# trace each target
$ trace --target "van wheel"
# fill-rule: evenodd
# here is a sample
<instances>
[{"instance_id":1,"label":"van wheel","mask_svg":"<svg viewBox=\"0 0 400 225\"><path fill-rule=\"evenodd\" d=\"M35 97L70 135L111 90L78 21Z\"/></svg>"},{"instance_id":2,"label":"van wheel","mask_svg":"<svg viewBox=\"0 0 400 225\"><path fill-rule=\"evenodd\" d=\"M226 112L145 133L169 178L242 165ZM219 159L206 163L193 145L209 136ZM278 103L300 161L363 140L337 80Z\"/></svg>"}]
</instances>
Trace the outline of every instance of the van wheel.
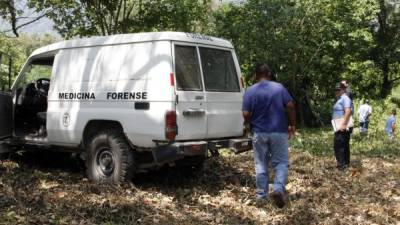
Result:
<instances>
[{"instance_id":1,"label":"van wheel","mask_svg":"<svg viewBox=\"0 0 400 225\"><path fill-rule=\"evenodd\" d=\"M135 170L134 153L128 144L125 138L121 132L117 130L105 130L93 136L93 137L89 143L88 150L88 156L86 160L87 171L89 179L95 182L100 183L118 184L121 182L128 181L133 177Z\"/></svg>"}]
</instances>

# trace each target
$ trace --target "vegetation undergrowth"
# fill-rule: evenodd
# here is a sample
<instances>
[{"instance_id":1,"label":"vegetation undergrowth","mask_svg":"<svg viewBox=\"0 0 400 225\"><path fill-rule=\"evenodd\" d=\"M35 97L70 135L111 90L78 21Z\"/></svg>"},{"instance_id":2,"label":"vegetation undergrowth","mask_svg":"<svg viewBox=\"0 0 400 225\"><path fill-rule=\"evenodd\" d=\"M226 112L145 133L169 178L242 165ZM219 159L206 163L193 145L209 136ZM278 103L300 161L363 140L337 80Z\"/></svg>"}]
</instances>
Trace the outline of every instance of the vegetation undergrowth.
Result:
<instances>
[{"instance_id":1,"label":"vegetation undergrowth","mask_svg":"<svg viewBox=\"0 0 400 225\"><path fill-rule=\"evenodd\" d=\"M364 99L355 99L354 102L355 111L353 115L354 119L354 127L350 142L351 154L356 154L368 156L376 156L388 158L400 155L400 136L398 135L394 140L390 140L384 131L385 123L390 111L399 107L391 101L391 97L385 100L370 100L370 104L372 107L372 113L369 126L368 133L364 135L359 133L358 113L358 109ZM320 128L302 128L298 130L297 137L290 141L292 150L303 151L307 151L315 155L320 155L324 156L333 154L333 132L332 127L327 125L326 127Z\"/></svg>"}]
</instances>

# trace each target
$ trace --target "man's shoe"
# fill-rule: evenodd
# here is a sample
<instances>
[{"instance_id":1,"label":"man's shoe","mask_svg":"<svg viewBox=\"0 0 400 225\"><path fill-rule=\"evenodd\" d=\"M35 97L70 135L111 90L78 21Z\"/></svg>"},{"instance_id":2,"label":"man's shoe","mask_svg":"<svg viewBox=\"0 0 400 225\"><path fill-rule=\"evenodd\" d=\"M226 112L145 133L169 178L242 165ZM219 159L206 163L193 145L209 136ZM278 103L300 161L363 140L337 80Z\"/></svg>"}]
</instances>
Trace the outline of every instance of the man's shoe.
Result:
<instances>
[{"instance_id":1,"label":"man's shoe","mask_svg":"<svg viewBox=\"0 0 400 225\"><path fill-rule=\"evenodd\" d=\"M275 190L271 195L271 197L273 201L274 204L279 208L283 208L285 205L284 197L283 193L279 192L275 192Z\"/></svg>"},{"instance_id":2,"label":"man's shoe","mask_svg":"<svg viewBox=\"0 0 400 225\"><path fill-rule=\"evenodd\" d=\"M340 165L342 166L337 166L337 168L339 171L346 172L346 170L347 170L349 166L347 165Z\"/></svg>"},{"instance_id":3,"label":"man's shoe","mask_svg":"<svg viewBox=\"0 0 400 225\"><path fill-rule=\"evenodd\" d=\"M256 197L255 200L255 205L258 207L262 207L266 205L267 199L266 197Z\"/></svg>"}]
</instances>

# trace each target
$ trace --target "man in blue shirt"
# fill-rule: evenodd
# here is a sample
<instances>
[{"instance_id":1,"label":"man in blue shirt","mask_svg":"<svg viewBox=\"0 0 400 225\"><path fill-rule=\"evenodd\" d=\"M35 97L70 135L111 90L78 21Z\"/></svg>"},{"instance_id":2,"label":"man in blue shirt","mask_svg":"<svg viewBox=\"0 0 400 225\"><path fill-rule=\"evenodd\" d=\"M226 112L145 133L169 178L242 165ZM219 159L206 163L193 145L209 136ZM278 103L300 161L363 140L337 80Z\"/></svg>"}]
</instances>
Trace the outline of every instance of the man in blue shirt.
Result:
<instances>
[{"instance_id":1,"label":"man in blue shirt","mask_svg":"<svg viewBox=\"0 0 400 225\"><path fill-rule=\"evenodd\" d=\"M388 135L390 139L393 139L395 134L396 128L396 117L395 119L396 114L396 110L394 109L393 109L390 116L388 118L386 122L385 129L385 131Z\"/></svg>"},{"instance_id":2,"label":"man in blue shirt","mask_svg":"<svg viewBox=\"0 0 400 225\"><path fill-rule=\"evenodd\" d=\"M268 167L270 160L275 171L274 187L274 191L271 196L277 206L281 208L285 205L284 198L285 188L288 171L288 137L295 135L295 106L292 98L285 88L279 83L271 81L272 77L271 71L267 64L263 64L257 67L256 73L257 83L250 87L245 93L243 103L243 114L245 121L250 123L253 134L253 142L254 158L256 174L256 195L257 199L267 199L269 183L268 178Z\"/></svg>"}]
</instances>

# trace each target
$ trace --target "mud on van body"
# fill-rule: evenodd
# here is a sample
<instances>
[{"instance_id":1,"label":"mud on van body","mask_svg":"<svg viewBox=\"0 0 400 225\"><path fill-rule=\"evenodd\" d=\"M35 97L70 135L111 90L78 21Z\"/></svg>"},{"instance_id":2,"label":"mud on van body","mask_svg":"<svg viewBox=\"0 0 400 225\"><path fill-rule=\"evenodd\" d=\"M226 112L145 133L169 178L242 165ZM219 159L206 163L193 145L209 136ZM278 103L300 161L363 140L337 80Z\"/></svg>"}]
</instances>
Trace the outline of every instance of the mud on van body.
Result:
<instances>
[{"instance_id":1,"label":"mud on van body","mask_svg":"<svg viewBox=\"0 0 400 225\"><path fill-rule=\"evenodd\" d=\"M86 156L88 176L95 181L118 182L131 178L137 171L177 161L190 161L200 164L207 156L209 150L215 152L220 148L230 148L238 152L251 149L250 139L241 139L243 132L243 120L241 114L243 87L240 81L240 68L232 45L227 40L200 35L172 32L129 34L65 41L47 46L34 51L27 61L12 87L11 95L5 94L0 95L0 103L12 110L0 112L2 120L0 131L4 143L15 147L37 146L54 149L60 147L79 152Z\"/></svg>"}]
</instances>

